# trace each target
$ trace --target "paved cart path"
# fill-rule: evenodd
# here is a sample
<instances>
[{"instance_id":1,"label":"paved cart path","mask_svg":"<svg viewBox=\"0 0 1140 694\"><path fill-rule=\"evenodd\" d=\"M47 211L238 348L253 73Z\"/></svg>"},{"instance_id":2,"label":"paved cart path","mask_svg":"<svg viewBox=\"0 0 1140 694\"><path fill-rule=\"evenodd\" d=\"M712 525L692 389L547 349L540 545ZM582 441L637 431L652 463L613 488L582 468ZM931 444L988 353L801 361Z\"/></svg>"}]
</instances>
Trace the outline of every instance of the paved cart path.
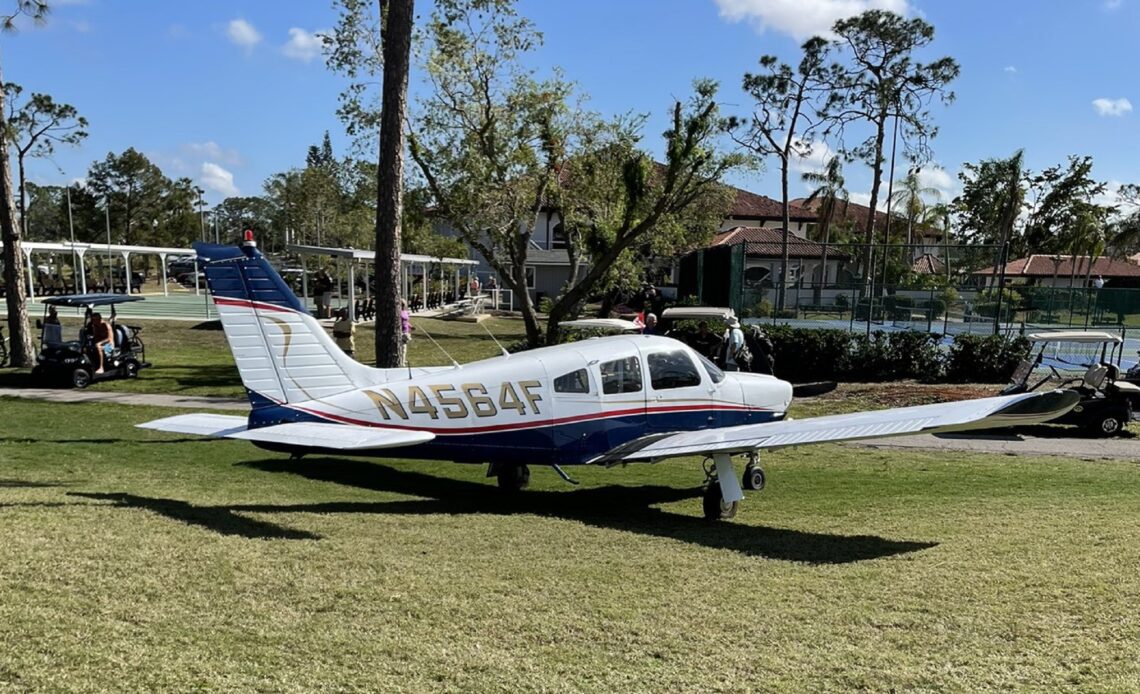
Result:
<instances>
[{"instance_id":1,"label":"paved cart path","mask_svg":"<svg viewBox=\"0 0 1140 694\"><path fill-rule=\"evenodd\" d=\"M980 432L976 434L958 434L941 436L923 435L878 439L861 442L852 442L845 445L891 450L958 451L995 454L1059 456L1084 460L1107 459L1140 460L1140 437L1100 439L1060 437L1001 432ZM177 408L246 411L250 408L246 399L234 398L182 396L166 394L145 394L66 389L0 388L0 397L12 397L61 402L103 402L119 404Z\"/></svg>"},{"instance_id":2,"label":"paved cart path","mask_svg":"<svg viewBox=\"0 0 1140 694\"><path fill-rule=\"evenodd\" d=\"M928 434L878 439L845 444L855 446L891 450L955 451L1015 455L1034 455L1057 456L1085 460L1107 459L1140 460L1140 438L1075 438L1032 435L1002 432L979 432L974 434L958 434L937 436Z\"/></svg>"}]
</instances>

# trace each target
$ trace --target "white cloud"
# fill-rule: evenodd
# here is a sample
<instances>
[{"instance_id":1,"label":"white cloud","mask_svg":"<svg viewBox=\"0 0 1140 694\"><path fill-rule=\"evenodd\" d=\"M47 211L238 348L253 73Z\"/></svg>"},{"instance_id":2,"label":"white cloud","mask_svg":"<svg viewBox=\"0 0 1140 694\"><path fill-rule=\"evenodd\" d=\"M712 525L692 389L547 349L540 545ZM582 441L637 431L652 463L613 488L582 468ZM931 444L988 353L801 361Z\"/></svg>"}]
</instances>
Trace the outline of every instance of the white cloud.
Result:
<instances>
[{"instance_id":1,"label":"white cloud","mask_svg":"<svg viewBox=\"0 0 1140 694\"><path fill-rule=\"evenodd\" d=\"M289 39L282 48L282 52L288 57L308 63L321 55L324 47L322 36L327 32L319 31L311 33L301 28L294 27L289 29Z\"/></svg>"},{"instance_id":2,"label":"white cloud","mask_svg":"<svg viewBox=\"0 0 1140 694\"><path fill-rule=\"evenodd\" d=\"M1018 71L1016 67L1012 65L1010 65L1003 68L1004 72L1011 74L1016 74Z\"/></svg>"},{"instance_id":3,"label":"white cloud","mask_svg":"<svg viewBox=\"0 0 1140 694\"><path fill-rule=\"evenodd\" d=\"M200 181L203 187L228 197L240 195L239 189L235 186L233 174L216 163L206 162L201 165L201 176Z\"/></svg>"},{"instance_id":4,"label":"white cloud","mask_svg":"<svg viewBox=\"0 0 1140 694\"><path fill-rule=\"evenodd\" d=\"M732 22L748 21L759 31L769 29L788 34L801 41L813 35L829 35L833 25L837 20L854 16L871 9L882 9L905 15L911 9L908 0L715 0L722 18Z\"/></svg>"},{"instance_id":5,"label":"white cloud","mask_svg":"<svg viewBox=\"0 0 1140 694\"><path fill-rule=\"evenodd\" d=\"M1103 8L1107 11L1113 11L1120 8L1123 4L1123 0L1106 0L1103 4Z\"/></svg>"},{"instance_id":6,"label":"white cloud","mask_svg":"<svg viewBox=\"0 0 1140 694\"><path fill-rule=\"evenodd\" d=\"M198 157L202 159L209 160L219 161L225 164L235 166L241 166L244 162L241 156L236 150L223 148L214 141L209 141L202 143L189 143L180 148L191 157Z\"/></svg>"},{"instance_id":7,"label":"white cloud","mask_svg":"<svg viewBox=\"0 0 1140 694\"><path fill-rule=\"evenodd\" d=\"M822 171L825 167L827 163L836 153L824 142L813 142L810 151L805 157L794 157L791 161L791 168L795 171L802 173L810 171L815 172Z\"/></svg>"},{"instance_id":8,"label":"white cloud","mask_svg":"<svg viewBox=\"0 0 1140 694\"><path fill-rule=\"evenodd\" d=\"M262 40L262 36L249 22L241 18L229 21L226 31L227 36L231 42L249 51L253 49Z\"/></svg>"},{"instance_id":9,"label":"white cloud","mask_svg":"<svg viewBox=\"0 0 1140 694\"><path fill-rule=\"evenodd\" d=\"M943 201L949 201L957 194L958 182L952 175L938 164L924 167L918 171L918 179L920 186L938 190L943 195Z\"/></svg>"},{"instance_id":10,"label":"white cloud","mask_svg":"<svg viewBox=\"0 0 1140 694\"><path fill-rule=\"evenodd\" d=\"M1093 101L1092 104L1098 115L1108 117L1117 117L1125 115L1133 110L1132 103L1126 98L1111 99L1105 98L1098 98Z\"/></svg>"}]
</instances>

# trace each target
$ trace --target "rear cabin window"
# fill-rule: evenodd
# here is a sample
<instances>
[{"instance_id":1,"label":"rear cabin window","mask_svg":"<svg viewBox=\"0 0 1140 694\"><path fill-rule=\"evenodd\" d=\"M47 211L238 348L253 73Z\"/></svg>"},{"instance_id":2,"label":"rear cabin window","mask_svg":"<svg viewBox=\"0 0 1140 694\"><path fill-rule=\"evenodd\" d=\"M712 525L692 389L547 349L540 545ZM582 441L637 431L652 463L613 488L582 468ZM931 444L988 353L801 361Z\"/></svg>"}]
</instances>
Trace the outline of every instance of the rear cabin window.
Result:
<instances>
[{"instance_id":1,"label":"rear cabin window","mask_svg":"<svg viewBox=\"0 0 1140 694\"><path fill-rule=\"evenodd\" d=\"M600 369L603 393L607 394L630 393L642 391L642 377L640 363L637 357L626 358L602 363Z\"/></svg>"},{"instance_id":2,"label":"rear cabin window","mask_svg":"<svg viewBox=\"0 0 1140 694\"><path fill-rule=\"evenodd\" d=\"M554 379L554 389L556 393L589 393L590 389L587 371L583 368L563 375Z\"/></svg>"},{"instance_id":3,"label":"rear cabin window","mask_svg":"<svg viewBox=\"0 0 1140 694\"><path fill-rule=\"evenodd\" d=\"M661 390L697 386L701 384L701 376L696 366L686 352L679 350L675 351L649 354L647 359L653 390Z\"/></svg>"}]
</instances>

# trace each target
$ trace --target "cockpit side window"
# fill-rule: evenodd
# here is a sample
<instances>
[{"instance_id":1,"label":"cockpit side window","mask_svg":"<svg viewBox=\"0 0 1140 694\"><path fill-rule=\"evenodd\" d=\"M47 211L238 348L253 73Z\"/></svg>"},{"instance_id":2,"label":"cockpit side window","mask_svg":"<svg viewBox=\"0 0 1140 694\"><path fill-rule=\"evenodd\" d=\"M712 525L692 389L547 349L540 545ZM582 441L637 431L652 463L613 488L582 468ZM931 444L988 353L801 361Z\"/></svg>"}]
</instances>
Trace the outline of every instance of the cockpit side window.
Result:
<instances>
[{"instance_id":1,"label":"cockpit side window","mask_svg":"<svg viewBox=\"0 0 1140 694\"><path fill-rule=\"evenodd\" d=\"M642 391L642 376L639 359L635 356L601 363L600 370L603 394L632 393Z\"/></svg>"},{"instance_id":2,"label":"cockpit side window","mask_svg":"<svg viewBox=\"0 0 1140 694\"><path fill-rule=\"evenodd\" d=\"M582 368L563 375L554 379L554 391L557 393L590 393L590 388L588 376L586 369Z\"/></svg>"},{"instance_id":3,"label":"cockpit side window","mask_svg":"<svg viewBox=\"0 0 1140 694\"><path fill-rule=\"evenodd\" d=\"M647 360L651 383L654 390L661 390L697 386L701 385L701 376L694 363L685 351L681 350L653 353L648 355Z\"/></svg>"}]
</instances>

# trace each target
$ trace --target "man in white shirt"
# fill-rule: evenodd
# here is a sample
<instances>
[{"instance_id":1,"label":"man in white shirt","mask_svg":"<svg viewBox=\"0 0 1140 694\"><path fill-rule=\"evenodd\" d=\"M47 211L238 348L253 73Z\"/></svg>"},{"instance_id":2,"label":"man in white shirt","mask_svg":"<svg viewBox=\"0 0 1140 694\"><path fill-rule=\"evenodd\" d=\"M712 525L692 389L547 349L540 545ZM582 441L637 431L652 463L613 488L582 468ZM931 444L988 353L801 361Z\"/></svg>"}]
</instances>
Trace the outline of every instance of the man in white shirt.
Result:
<instances>
[{"instance_id":1,"label":"man in white shirt","mask_svg":"<svg viewBox=\"0 0 1140 694\"><path fill-rule=\"evenodd\" d=\"M744 366L742 356L745 346L744 335L737 318L731 316L727 321L727 328L724 338L724 370L729 371L739 371Z\"/></svg>"}]
</instances>

